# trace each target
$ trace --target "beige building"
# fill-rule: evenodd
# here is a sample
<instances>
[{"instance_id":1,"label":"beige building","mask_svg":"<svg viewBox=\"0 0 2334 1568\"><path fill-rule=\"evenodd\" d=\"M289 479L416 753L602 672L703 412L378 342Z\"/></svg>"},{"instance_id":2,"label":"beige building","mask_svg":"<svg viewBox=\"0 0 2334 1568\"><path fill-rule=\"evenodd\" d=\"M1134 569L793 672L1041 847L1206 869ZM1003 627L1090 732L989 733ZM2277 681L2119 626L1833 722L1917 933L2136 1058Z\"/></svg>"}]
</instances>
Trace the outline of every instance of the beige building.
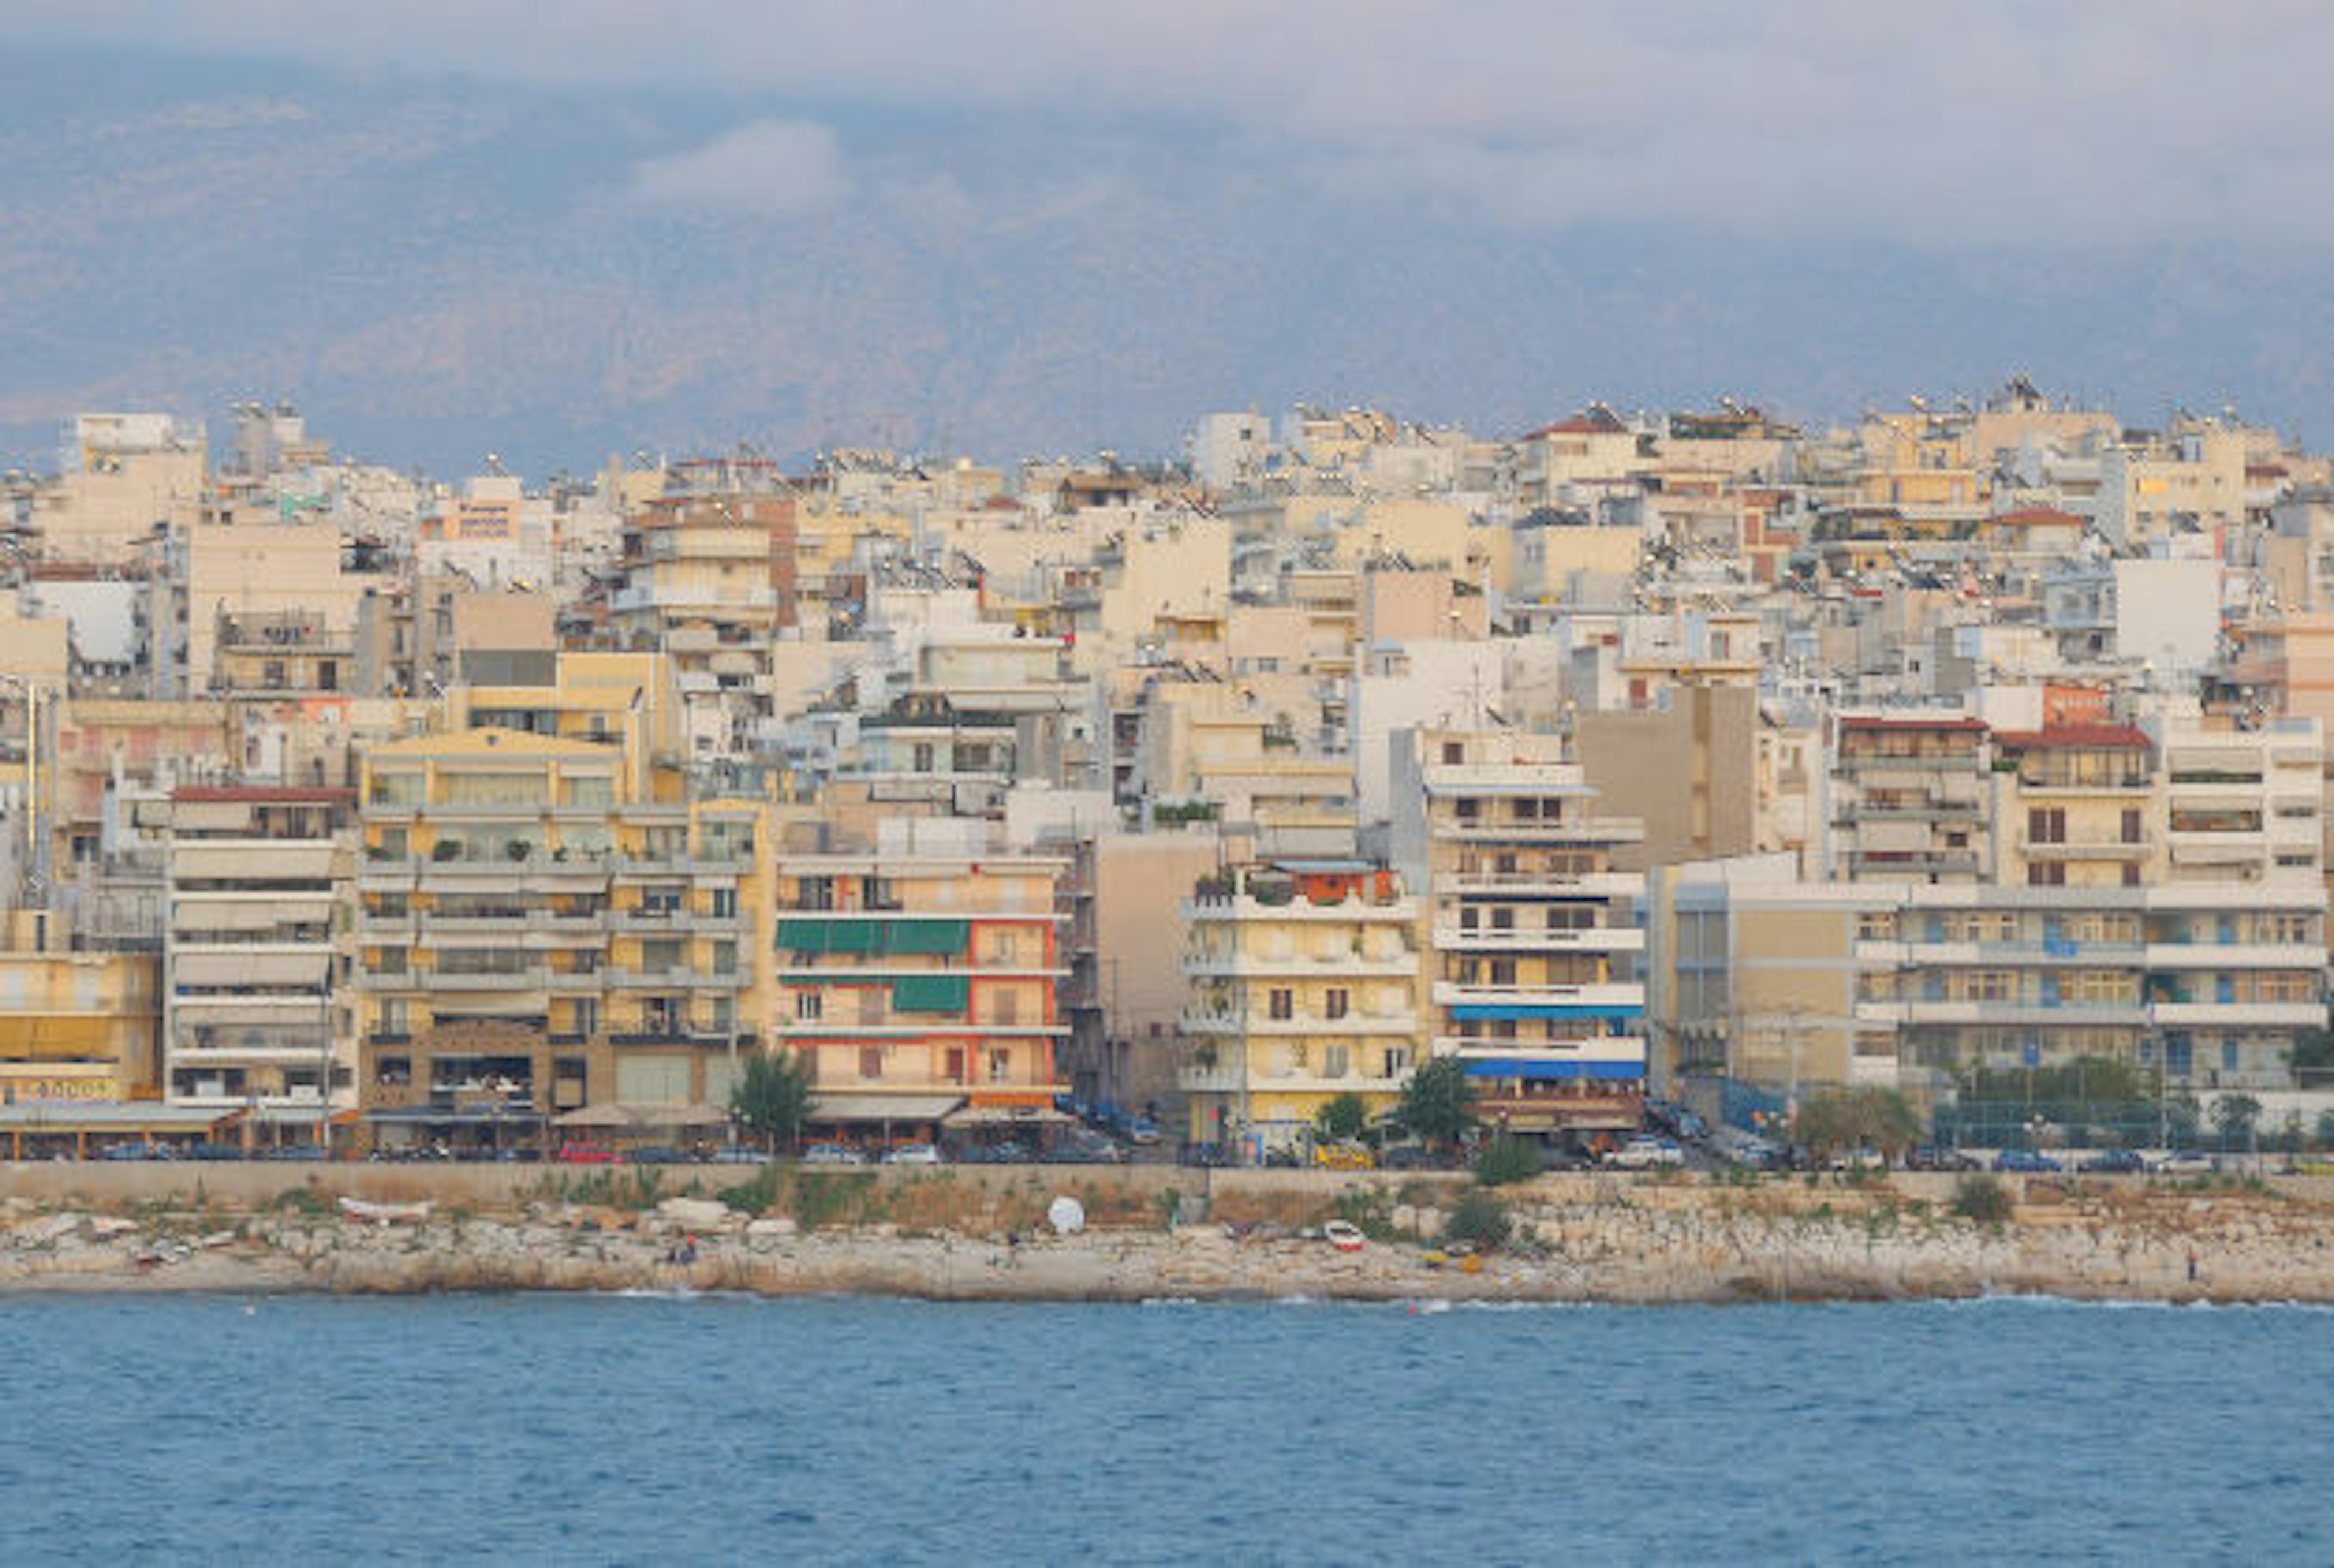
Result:
<instances>
[{"instance_id":1,"label":"beige building","mask_svg":"<svg viewBox=\"0 0 2334 1568\"><path fill-rule=\"evenodd\" d=\"M1392 1110L1419 1058L1419 906L1392 873L1361 861L1241 865L1201 880L1181 909L1187 935L1181 967L1190 990L1181 1023L1191 1046L1182 1079L1190 1143L1231 1153L1247 1164L1307 1150L1317 1114L1335 1097L1356 1095L1374 1118Z\"/></svg>"}]
</instances>

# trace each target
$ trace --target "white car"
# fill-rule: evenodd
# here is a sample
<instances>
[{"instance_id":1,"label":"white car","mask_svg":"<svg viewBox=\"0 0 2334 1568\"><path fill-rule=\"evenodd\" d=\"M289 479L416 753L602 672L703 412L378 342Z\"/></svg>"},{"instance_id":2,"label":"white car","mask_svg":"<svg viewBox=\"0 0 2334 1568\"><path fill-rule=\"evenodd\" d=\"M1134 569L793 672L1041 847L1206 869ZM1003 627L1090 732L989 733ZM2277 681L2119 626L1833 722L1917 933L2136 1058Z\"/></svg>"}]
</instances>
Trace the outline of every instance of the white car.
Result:
<instances>
[{"instance_id":1,"label":"white car","mask_svg":"<svg viewBox=\"0 0 2334 1568\"><path fill-rule=\"evenodd\" d=\"M902 1145L889 1150L882 1157L882 1163L896 1165L915 1165L936 1166L944 1162L936 1146L927 1142L919 1142Z\"/></svg>"},{"instance_id":2,"label":"white car","mask_svg":"<svg viewBox=\"0 0 2334 1568\"><path fill-rule=\"evenodd\" d=\"M1609 1152L1604 1159L1606 1164L1616 1169L1634 1169L1682 1167L1684 1162L1683 1150L1673 1141L1664 1138L1642 1136L1631 1138L1619 1148Z\"/></svg>"}]
</instances>

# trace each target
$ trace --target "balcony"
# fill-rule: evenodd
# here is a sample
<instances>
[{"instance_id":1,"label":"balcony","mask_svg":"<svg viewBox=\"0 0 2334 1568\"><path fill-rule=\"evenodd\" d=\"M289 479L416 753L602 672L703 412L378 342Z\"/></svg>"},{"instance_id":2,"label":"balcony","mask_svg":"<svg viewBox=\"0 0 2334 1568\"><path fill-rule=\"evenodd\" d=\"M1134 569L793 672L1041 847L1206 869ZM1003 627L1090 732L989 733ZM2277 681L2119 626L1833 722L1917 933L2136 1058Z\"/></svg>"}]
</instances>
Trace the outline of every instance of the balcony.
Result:
<instances>
[{"instance_id":1,"label":"balcony","mask_svg":"<svg viewBox=\"0 0 2334 1568\"><path fill-rule=\"evenodd\" d=\"M1439 871L1432 879L1434 892L1448 895L1485 894L1550 895L1618 898L1635 897L1644 892L1644 879L1641 874L1606 871L1580 872L1522 870L1515 871Z\"/></svg>"},{"instance_id":2,"label":"balcony","mask_svg":"<svg viewBox=\"0 0 2334 1568\"><path fill-rule=\"evenodd\" d=\"M1560 929L1530 929L1437 925L1432 931L1432 943L1436 951L1491 951L1515 953L1568 952L1637 952L1644 950L1644 931L1639 927L1598 927Z\"/></svg>"},{"instance_id":3,"label":"balcony","mask_svg":"<svg viewBox=\"0 0 2334 1568\"><path fill-rule=\"evenodd\" d=\"M1432 1000L1436 1006L1549 1009L1557 1016L1632 1015L1642 1014L1644 1005L1644 988L1638 984L1602 982L1529 984L1471 984L1438 979L1432 987Z\"/></svg>"}]
</instances>

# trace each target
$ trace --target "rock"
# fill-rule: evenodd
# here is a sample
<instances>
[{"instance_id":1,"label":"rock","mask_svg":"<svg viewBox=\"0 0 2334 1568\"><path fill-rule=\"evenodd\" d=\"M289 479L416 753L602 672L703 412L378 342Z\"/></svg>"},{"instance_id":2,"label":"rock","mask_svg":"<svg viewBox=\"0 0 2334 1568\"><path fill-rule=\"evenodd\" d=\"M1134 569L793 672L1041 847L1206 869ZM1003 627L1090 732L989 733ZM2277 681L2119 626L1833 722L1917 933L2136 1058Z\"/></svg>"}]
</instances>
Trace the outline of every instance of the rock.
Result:
<instances>
[{"instance_id":1,"label":"rock","mask_svg":"<svg viewBox=\"0 0 2334 1568\"><path fill-rule=\"evenodd\" d=\"M133 1234L140 1228L137 1222L123 1217L101 1216L93 1217L89 1224L89 1229L93 1236L101 1239L111 1238Z\"/></svg>"},{"instance_id":2,"label":"rock","mask_svg":"<svg viewBox=\"0 0 2334 1568\"><path fill-rule=\"evenodd\" d=\"M772 1217L754 1219L746 1227L747 1236L755 1240L790 1237L797 1234L799 1228L796 1221L789 1217Z\"/></svg>"},{"instance_id":3,"label":"rock","mask_svg":"<svg viewBox=\"0 0 2334 1568\"><path fill-rule=\"evenodd\" d=\"M20 1245L49 1246L78 1232L87 1217L70 1211L42 1219L22 1228L15 1234Z\"/></svg>"},{"instance_id":4,"label":"rock","mask_svg":"<svg viewBox=\"0 0 2334 1568\"><path fill-rule=\"evenodd\" d=\"M685 1227L713 1228L724 1226L737 1217L726 1205L717 1200L672 1197L659 1203L657 1212L661 1218Z\"/></svg>"}]
</instances>

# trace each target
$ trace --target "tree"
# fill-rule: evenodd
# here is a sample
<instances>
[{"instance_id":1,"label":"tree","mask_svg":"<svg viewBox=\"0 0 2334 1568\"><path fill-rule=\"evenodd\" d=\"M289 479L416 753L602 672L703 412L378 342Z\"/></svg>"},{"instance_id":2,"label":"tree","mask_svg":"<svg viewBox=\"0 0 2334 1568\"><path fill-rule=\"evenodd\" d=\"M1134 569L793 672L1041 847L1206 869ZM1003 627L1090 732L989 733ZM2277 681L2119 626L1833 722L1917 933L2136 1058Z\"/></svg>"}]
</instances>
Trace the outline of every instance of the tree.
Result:
<instances>
[{"instance_id":1,"label":"tree","mask_svg":"<svg viewBox=\"0 0 2334 1568\"><path fill-rule=\"evenodd\" d=\"M1487 1187L1528 1180L1538 1175L1544 1167L1538 1145L1527 1140L1500 1132L1481 1146L1474 1161L1476 1179Z\"/></svg>"},{"instance_id":2,"label":"tree","mask_svg":"<svg viewBox=\"0 0 2334 1568\"><path fill-rule=\"evenodd\" d=\"M774 1152L780 1139L791 1145L808 1119L815 1101L806 1069L796 1052L781 1047L755 1053L747 1059L744 1074L733 1087L729 1103L730 1115L739 1125L763 1139Z\"/></svg>"},{"instance_id":3,"label":"tree","mask_svg":"<svg viewBox=\"0 0 2334 1568\"><path fill-rule=\"evenodd\" d=\"M1458 1141L1477 1122L1472 1110L1473 1092L1460 1061L1454 1057L1435 1057L1417 1068L1405 1084L1394 1117L1405 1130L1431 1144L1446 1147Z\"/></svg>"},{"instance_id":4,"label":"tree","mask_svg":"<svg viewBox=\"0 0 2334 1568\"><path fill-rule=\"evenodd\" d=\"M1919 1119L1905 1098L1895 1091L1876 1086L1819 1090L1803 1103L1793 1124L1794 1138L1819 1158L1840 1149L1871 1148L1892 1157L1901 1155L1919 1136Z\"/></svg>"},{"instance_id":5,"label":"tree","mask_svg":"<svg viewBox=\"0 0 2334 1568\"><path fill-rule=\"evenodd\" d=\"M1315 1118L1316 1130L1325 1142L1341 1142L1359 1138L1367 1124L1367 1107L1357 1093L1346 1092L1336 1096L1319 1108Z\"/></svg>"},{"instance_id":6,"label":"tree","mask_svg":"<svg viewBox=\"0 0 2334 1568\"><path fill-rule=\"evenodd\" d=\"M2224 1150L2233 1143L2244 1143L2255 1126L2263 1108L2261 1101L2249 1093L2221 1094L2213 1106L2212 1118Z\"/></svg>"}]
</instances>

